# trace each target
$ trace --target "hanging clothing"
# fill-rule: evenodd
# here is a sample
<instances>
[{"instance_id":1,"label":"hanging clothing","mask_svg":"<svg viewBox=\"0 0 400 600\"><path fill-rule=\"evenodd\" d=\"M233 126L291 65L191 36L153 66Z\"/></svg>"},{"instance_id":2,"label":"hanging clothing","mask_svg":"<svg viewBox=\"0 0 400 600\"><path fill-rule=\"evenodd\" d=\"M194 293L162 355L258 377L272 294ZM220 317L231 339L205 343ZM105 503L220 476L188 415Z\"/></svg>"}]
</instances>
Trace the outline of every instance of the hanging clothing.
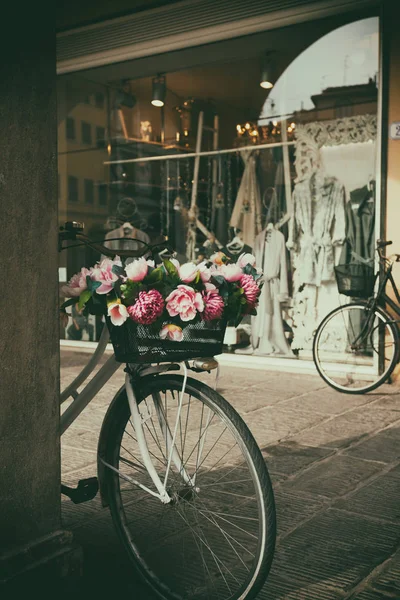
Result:
<instances>
[{"instance_id":1,"label":"hanging clothing","mask_svg":"<svg viewBox=\"0 0 400 600\"><path fill-rule=\"evenodd\" d=\"M345 215L346 219L346 238L340 262L342 264L346 264L362 260L373 261L375 250L375 200L373 192L366 185L351 192L349 201L347 202Z\"/></svg>"},{"instance_id":2,"label":"hanging clothing","mask_svg":"<svg viewBox=\"0 0 400 600\"><path fill-rule=\"evenodd\" d=\"M241 152L245 167L237 195L230 221L230 226L241 230L243 241L253 248L256 236L261 230L261 226L262 210L260 193L256 173L256 158L252 150Z\"/></svg>"},{"instance_id":3,"label":"hanging clothing","mask_svg":"<svg viewBox=\"0 0 400 600\"><path fill-rule=\"evenodd\" d=\"M311 177L297 183L294 189L293 198L293 215L289 225L289 235L287 246L299 255L297 263L300 270L299 276L303 284L309 284L319 287L322 283L334 280L334 247L343 243L345 238L345 193L343 185L335 178L314 173Z\"/></svg>"},{"instance_id":4,"label":"hanging clothing","mask_svg":"<svg viewBox=\"0 0 400 600\"><path fill-rule=\"evenodd\" d=\"M135 250L147 248L139 242L142 241L150 245L150 238L148 234L134 227L130 223L126 223L121 226L107 233L105 237L104 246L105 246L116 251L124 249ZM131 262L134 258L127 258L126 263ZM115 240L111 238L123 238L125 239ZM101 258L106 258L103 254Z\"/></svg>"},{"instance_id":5,"label":"hanging clothing","mask_svg":"<svg viewBox=\"0 0 400 600\"><path fill-rule=\"evenodd\" d=\"M288 291L287 268L285 240L284 236L280 231L275 229L271 224L256 237L254 249L256 264L262 268L264 281L257 310L257 315L252 318L251 326L252 336L252 344L256 354L282 354L287 355L292 353L285 334L280 303L288 300Z\"/></svg>"}]
</instances>

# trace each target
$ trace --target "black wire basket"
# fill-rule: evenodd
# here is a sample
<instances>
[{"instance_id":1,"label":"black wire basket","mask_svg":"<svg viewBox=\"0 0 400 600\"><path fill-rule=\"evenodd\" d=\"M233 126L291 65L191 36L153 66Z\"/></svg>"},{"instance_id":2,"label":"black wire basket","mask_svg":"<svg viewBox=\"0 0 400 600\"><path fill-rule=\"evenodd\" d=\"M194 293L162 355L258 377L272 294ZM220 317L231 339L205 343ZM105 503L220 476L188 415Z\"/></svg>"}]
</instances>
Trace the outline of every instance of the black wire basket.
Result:
<instances>
[{"instance_id":1,"label":"black wire basket","mask_svg":"<svg viewBox=\"0 0 400 600\"><path fill-rule=\"evenodd\" d=\"M222 353L223 343L226 327L226 321L218 320L208 322L204 321L189 324L183 327L183 341L174 341L167 339L161 339L159 333L162 328L167 322L157 326L137 324L129 318L122 326L114 326L106 316L107 325L110 333L110 337L114 350L116 361L124 363L144 363L179 362L191 359L205 357L211 357Z\"/></svg>"},{"instance_id":2,"label":"black wire basket","mask_svg":"<svg viewBox=\"0 0 400 600\"><path fill-rule=\"evenodd\" d=\"M339 293L354 298L368 298L373 296L376 276L375 276L373 267L369 265L357 263L351 263L349 264L340 265L335 267L335 274Z\"/></svg>"}]
</instances>

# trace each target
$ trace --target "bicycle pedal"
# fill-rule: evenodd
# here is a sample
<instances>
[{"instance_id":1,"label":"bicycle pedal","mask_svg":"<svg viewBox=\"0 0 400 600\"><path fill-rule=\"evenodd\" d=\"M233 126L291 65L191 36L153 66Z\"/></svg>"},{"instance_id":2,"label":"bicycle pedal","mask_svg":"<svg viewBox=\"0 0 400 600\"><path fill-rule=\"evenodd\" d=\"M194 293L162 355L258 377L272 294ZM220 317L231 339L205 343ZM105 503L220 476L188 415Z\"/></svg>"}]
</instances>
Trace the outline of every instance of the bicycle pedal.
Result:
<instances>
[{"instance_id":1,"label":"bicycle pedal","mask_svg":"<svg viewBox=\"0 0 400 600\"><path fill-rule=\"evenodd\" d=\"M90 477L92 478L83 479L79 481L76 488L72 488L67 486L63 484L61 486L61 493L67 496L76 504L85 502L93 499L96 495L99 488L98 477Z\"/></svg>"}]
</instances>

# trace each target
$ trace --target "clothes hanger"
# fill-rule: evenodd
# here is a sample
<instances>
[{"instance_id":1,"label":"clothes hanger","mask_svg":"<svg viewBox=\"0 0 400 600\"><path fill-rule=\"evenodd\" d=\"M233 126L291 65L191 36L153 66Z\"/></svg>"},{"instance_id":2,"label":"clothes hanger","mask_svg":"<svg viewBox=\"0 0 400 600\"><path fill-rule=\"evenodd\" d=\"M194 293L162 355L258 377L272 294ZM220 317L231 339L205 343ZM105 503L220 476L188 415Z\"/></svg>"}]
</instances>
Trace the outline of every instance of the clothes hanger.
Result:
<instances>
[{"instance_id":1,"label":"clothes hanger","mask_svg":"<svg viewBox=\"0 0 400 600\"><path fill-rule=\"evenodd\" d=\"M238 229L234 229L235 235L233 239L229 242L226 245L227 248L232 251L240 251L244 246L244 241L240 238L239 234L238 236L240 230Z\"/></svg>"}]
</instances>

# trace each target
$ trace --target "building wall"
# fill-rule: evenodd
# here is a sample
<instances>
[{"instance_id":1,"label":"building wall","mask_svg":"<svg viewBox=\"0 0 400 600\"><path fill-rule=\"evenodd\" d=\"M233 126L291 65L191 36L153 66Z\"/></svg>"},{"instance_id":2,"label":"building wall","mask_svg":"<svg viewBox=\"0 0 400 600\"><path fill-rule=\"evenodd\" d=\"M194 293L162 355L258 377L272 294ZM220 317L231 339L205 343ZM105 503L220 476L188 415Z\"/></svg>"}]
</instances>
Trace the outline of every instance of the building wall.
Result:
<instances>
[{"instance_id":1,"label":"building wall","mask_svg":"<svg viewBox=\"0 0 400 600\"><path fill-rule=\"evenodd\" d=\"M387 202L386 221L386 239L393 241L393 245L388 248L388 252L395 252L400 253L400 140L391 140L389 136L388 145ZM389 99L388 126L394 121L400 122L400 39L397 26L400 18L400 3L387 3L385 22L385 30L389 38L390 55L389 64ZM398 286L400 283L400 264L395 265L395 275ZM388 58L384 55L384 59Z\"/></svg>"}]
</instances>

